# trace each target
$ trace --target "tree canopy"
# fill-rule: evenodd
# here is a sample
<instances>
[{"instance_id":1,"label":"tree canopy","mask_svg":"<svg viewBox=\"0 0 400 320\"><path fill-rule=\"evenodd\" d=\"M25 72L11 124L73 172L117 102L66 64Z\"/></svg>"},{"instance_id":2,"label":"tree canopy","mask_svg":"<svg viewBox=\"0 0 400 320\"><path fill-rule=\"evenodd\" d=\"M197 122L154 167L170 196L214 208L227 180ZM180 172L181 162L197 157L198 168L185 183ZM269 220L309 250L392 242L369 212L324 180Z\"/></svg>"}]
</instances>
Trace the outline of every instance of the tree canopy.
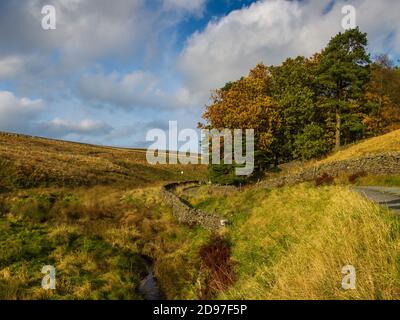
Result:
<instances>
[{"instance_id":1,"label":"tree canopy","mask_svg":"<svg viewBox=\"0 0 400 320\"><path fill-rule=\"evenodd\" d=\"M255 129L256 169L263 170L294 159L308 159L322 156L334 149L363 138L381 134L400 127L400 70L384 55L378 56L372 63L366 48L368 36L357 28L336 35L322 51L308 58L304 57L289 58L278 66L270 66L260 63L245 76L236 81L229 82L222 88L215 90L203 116L206 121L204 127L222 129ZM214 176L231 174L230 167L224 166L214 170L212 165L209 173Z\"/></svg>"}]
</instances>

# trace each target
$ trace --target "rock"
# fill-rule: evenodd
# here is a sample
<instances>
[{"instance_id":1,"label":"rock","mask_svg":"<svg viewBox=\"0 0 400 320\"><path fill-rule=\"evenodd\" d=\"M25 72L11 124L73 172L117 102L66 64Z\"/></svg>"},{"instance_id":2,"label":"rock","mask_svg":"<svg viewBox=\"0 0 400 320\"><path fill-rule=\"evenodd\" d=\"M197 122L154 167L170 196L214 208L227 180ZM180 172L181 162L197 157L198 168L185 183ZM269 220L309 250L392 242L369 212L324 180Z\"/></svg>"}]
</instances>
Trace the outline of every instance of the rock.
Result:
<instances>
[{"instance_id":1,"label":"rock","mask_svg":"<svg viewBox=\"0 0 400 320\"><path fill-rule=\"evenodd\" d=\"M220 224L221 226L225 226L228 225L229 221L224 219L222 220L220 220Z\"/></svg>"}]
</instances>

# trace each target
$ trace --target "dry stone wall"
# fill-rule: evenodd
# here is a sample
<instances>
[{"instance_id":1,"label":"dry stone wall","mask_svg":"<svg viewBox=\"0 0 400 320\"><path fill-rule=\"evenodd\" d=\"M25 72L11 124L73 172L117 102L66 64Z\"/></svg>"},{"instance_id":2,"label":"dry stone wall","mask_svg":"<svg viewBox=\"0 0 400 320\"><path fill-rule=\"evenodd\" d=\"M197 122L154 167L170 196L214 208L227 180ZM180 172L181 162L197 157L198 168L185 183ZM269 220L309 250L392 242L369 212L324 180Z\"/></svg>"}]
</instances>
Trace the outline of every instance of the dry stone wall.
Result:
<instances>
[{"instance_id":1,"label":"dry stone wall","mask_svg":"<svg viewBox=\"0 0 400 320\"><path fill-rule=\"evenodd\" d=\"M366 156L358 159L332 162L309 168L303 170L298 173L264 181L260 183L262 186L271 187L278 187L286 185L291 185L308 181L312 181L326 173L334 178L341 174L355 174L363 172L369 175L387 175L400 174L400 153L394 152L392 153L385 153Z\"/></svg>"},{"instance_id":2,"label":"dry stone wall","mask_svg":"<svg viewBox=\"0 0 400 320\"><path fill-rule=\"evenodd\" d=\"M196 224L200 225L209 230L215 231L222 227L225 221L216 216L191 207L187 204L178 196L173 192L178 186L182 186L189 185L196 182L184 182L182 183L174 183L163 186L161 190L161 195L163 199L168 205L172 207L173 215L177 218L179 222L191 225Z\"/></svg>"}]
</instances>

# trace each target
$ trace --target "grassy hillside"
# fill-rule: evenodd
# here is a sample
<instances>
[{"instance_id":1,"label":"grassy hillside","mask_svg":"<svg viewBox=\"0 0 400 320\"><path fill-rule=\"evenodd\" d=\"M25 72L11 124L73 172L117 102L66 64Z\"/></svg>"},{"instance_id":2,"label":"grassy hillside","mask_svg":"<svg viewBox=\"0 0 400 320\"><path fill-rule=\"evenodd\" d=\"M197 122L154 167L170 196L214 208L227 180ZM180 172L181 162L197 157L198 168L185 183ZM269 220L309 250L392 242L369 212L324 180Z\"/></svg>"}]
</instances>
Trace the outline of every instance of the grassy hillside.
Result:
<instances>
[{"instance_id":1,"label":"grassy hillside","mask_svg":"<svg viewBox=\"0 0 400 320\"><path fill-rule=\"evenodd\" d=\"M329 156L319 162L324 163L335 161L349 160L362 157L363 156L371 154L377 154L387 152L400 152L400 130L397 130L390 133L380 136L365 140L361 142L347 147Z\"/></svg>"},{"instance_id":2,"label":"grassy hillside","mask_svg":"<svg viewBox=\"0 0 400 320\"><path fill-rule=\"evenodd\" d=\"M55 187L53 186L66 187L105 185L125 185L131 187L147 186L164 181L199 179L205 178L206 168L200 165L193 166L171 165L148 165L145 150L135 150L118 148L104 147L38 138L34 138L20 135L0 133L0 190L6 188Z\"/></svg>"},{"instance_id":3,"label":"grassy hillside","mask_svg":"<svg viewBox=\"0 0 400 320\"><path fill-rule=\"evenodd\" d=\"M91 188L63 189L35 189L3 194L0 198L0 299L143 299L138 293L139 283L146 274L145 256L153 259L164 293L170 298L194 298L199 262L197 254L199 247L207 241L209 236L207 231L197 228L190 228L178 224L171 214L170 208L164 205L159 197L159 188L155 187L126 191L102 186ZM57 291L46 291L41 288L41 268L45 265L54 265L57 271Z\"/></svg>"},{"instance_id":4,"label":"grassy hillside","mask_svg":"<svg viewBox=\"0 0 400 320\"><path fill-rule=\"evenodd\" d=\"M159 186L167 181L202 179L206 175L204 166L152 166L146 163L145 151L103 147L0 133L0 299L143 299L138 292L139 281L146 275L146 259L152 259L163 291L168 298L195 298L199 261L198 254L199 246L208 241L209 233L199 228L191 228L178 224L172 216L170 208L164 205L159 196ZM41 268L45 265L54 265L56 269L57 291L46 291L41 288Z\"/></svg>"},{"instance_id":5,"label":"grassy hillside","mask_svg":"<svg viewBox=\"0 0 400 320\"><path fill-rule=\"evenodd\" d=\"M221 187L203 186L199 188L179 189L181 196L195 207L228 219L231 223L215 235L200 227L182 225L172 215L171 209L160 199L160 186L164 181L197 179L205 177L205 168L198 166L150 166L146 163L144 151L101 147L13 135L0 134L0 186L0 299L143 299L138 290L141 279L146 275L146 262L149 257L154 261L154 270L164 295L170 299L218 298L223 299L400 299L400 220L389 212L369 202L345 186L328 186L316 188L311 183L271 190L249 185L241 190ZM41 268L45 265L54 265L57 270L57 291L41 290ZM344 291L341 287L342 267L351 264L357 269L357 290ZM368 140L349 148L347 158L363 153L370 143L372 152L381 152L376 141ZM385 151L396 146L396 132L385 147Z\"/></svg>"},{"instance_id":6,"label":"grassy hillside","mask_svg":"<svg viewBox=\"0 0 400 320\"><path fill-rule=\"evenodd\" d=\"M345 187L330 187L316 188L305 184L298 186L274 190L251 188L241 192L227 193L204 186L195 193L187 194L187 199L195 206L204 210L221 212L233 222L224 235L231 245L232 258L236 273L236 284L225 292L220 294L219 298L236 299L400 299L400 220L389 212L371 203ZM354 265L357 273L357 290L344 291L341 287L342 278L341 269L347 265Z\"/></svg>"},{"instance_id":7,"label":"grassy hillside","mask_svg":"<svg viewBox=\"0 0 400 320\"><path fill-rule=\"evenodd\" d=\"M349 161L361 158L369 155L389 153L400 153L400 129L387 134L380 136L364 140L360 142L344 147L340 150L329 155L323 159L315 160L311 160L306 162L296 161L284 164L281 165L281 172L277 174L269 174L268 177L278 177L281 175L286 175L295 174L305 169L309 169L324 164L340 161ZM371 176L366 172L367 176L358 178L356 183L360 185L371 185L394 186L400 186L400 175L384 176Z\"/></svg>"},{"instance_id":8,"label":"grassy hillside","mask_svg":"<svg viewBox=\"0 0 400 320\"><path fill-rule=\"evenodd\" d=\"M364 157L368 155L395 152L400 153L400 129L387 134L362 141L356 144L346 147L322 160L312 164L317 165L337 161L350 160ZM378 185L391 187L394 186L400 186L400 175L380 176L367 175L364 177L357 178L356 184L367 186L369 185L374 186Z\"/></svg>"}]
</instances>

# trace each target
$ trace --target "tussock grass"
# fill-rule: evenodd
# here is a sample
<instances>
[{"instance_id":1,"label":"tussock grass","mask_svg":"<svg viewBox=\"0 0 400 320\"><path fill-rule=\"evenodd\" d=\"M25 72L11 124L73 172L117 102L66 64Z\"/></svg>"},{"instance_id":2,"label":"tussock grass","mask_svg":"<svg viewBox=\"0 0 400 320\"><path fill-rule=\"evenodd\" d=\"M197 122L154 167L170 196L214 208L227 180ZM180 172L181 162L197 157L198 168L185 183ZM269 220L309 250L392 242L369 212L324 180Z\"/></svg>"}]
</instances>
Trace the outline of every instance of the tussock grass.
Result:
<instances>
[{"instance_id":1,"label":"tussock grass","mask_svg":"<svg viewBox=\"0 0 400 320\"><path fill-rule=\"evenodd\" d=\"M159 197L159 185L165 181L198 180L205 176L205 168L201 166L147 166L144 151L101 147L13 135L0 134L0 299L142 299L137 293L138 283L147 270L143 256L151 257L154 261L154 270L162 290L168 299L198 299L207 289L207 275L202 267L201 254L212 238L210 232L199 227L183 227L173 217L170 210ZM225 291L217 297L223 299L400 299L400 221L387 210L379 207L343 186L322 186L318 188L308 184L272 190L246 186L243 191L205 186L177 191L196 208L225 217L232 223L218 235L229 243L230 261L236 282L222 287ZM362 156L367 152L398 151L399 131L367 141L338 153L337 158ZM41 267L49 264L57 267L57 290L49 292L41 289ZM357 272L357 290L344 291L341 287L342 266L353 265ZM356 184L397 184L398 177L360 177L353 179ZM349 181L345 175L336 181L340 184Z\"/></svg>"},{"instance_id":2,"label":"tussock grass","mask_svg":"<svg viewBox=\"0 0 400 320\"><path fill-rule=\"evenodd\" d=\"M295 174L304 169L310 168L324 164L327 164L333 162L359 159L369 155L389 153L392 152L400 153L400 129L387 134L365 140L346 146L342 147L342 149L329 155L322 159L306 161L295 161L280 165L281 172L277 174L269 173L268 177L277 177L281 175Z\"/></svg>"},{"instance_id":3,"label":"tussock grass","mask_svg":"<svg viewBox=\"0 0 400 320\"><path fill-rule=\"evenodd\" d=\"M200 165L151 165L147 163L145 150L104 147L18 135L2 133L0 131L0 191L21 188L46 187L73 187L103 185L138 187L150 186L165 181L203 180L206 175L206 166Z\"/></svg>"},{"instance_id":4,"label":"tussock grass","mask_svg":"<svg viewBox=\"0 0 400 320\"><path fill-rule=\"evenodd\" d=\"M199 273L198 248L208 241L209 233L201 229L189 229L178 224L172 216L170 209L163 204L159 198L159 187L127 190L101 186L93 188L59 189L42 189L26 190L0 195L1 202L0 233L0 299L142 299L137 290L139 283L146 273L146 267L143 255L150 257L154 260L156 273L159 278L162 288L170 298L196 298L198 290L196 286ZM45 265L52 265L56 267L57 290L48 292L41 289L41 268Z\"/></svg>"},{"instance_id":5,"label":"tussock grass","mask_svg":"<svg viewBox=\"0 0 400 320\"><path fill-rule=\"evenodd\" d=\"M137 292L138 283L147 270L143 256L153 258L155 271L164 292L168 298L196 298L198 294L199 264L198 249L208 241L209 233L201 228L188 228L180 225L172 216L170 208L164 205L159 197L160 185L166 182L185 180L203 180L206 174L206 167L201 165L151 165L147 163L145 150L104 147L12 134L0 133L0 299L141 299ZM50 264L57 268L57 291L47 292L41 289L41 267Z\"/></svg>"},{"instance_id":6,"label":"tussock grass","mask_svg":"<svg viewBox=\"0 0 400 320\"><path fill-rule=\"evenodd\" d=\"M349 160L360 158L364 156L372 154L376 154L388 152L400 152L400 130L397 130L390 133L376 137L368 139L347 147L329 156L325 159L319 162L324 163L336 161Z\"/></svg>"},{"instance_id":7,"label":"tussock grass","mask_svg":"<svg viewBox=\"0 0 400 320\"><path fill-rule=\"evenodd\" d=\"M346 187L334 186L316 188L306 184L272 191L260 189L250 189L226 199L217 195L202 207L206 210L208 205L215 208L218 202L222 208L228 207L233 218L232 225L226 235L232 245L232 258L237 269L238 280L232 288L220 295L220 298L235 299L400 299L400 220L390 212L366 200ZM341 282L344 276L341 272L342 266L353 265L357 272L357 289L346 291L341 288ZM199 201L200 196L193 201Z\"/></svg>"}]
</instances>

